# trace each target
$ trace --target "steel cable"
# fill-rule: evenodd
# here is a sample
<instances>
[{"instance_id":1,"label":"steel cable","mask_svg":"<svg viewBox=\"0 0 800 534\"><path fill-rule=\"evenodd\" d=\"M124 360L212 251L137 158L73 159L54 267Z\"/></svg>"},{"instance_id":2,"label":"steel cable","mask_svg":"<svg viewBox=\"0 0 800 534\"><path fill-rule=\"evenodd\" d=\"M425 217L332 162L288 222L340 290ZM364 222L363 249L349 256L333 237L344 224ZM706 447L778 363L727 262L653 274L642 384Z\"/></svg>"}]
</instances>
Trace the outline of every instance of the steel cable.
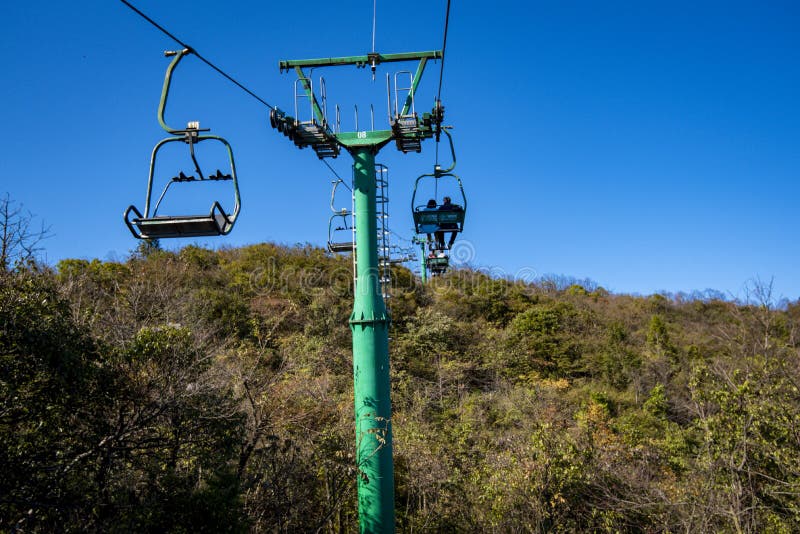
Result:
<instances>
[{"instance_id":1,"label":"steel cable","mask_svg":"<svg viewBox=\"0 0 800 534\"><path fill-rule=\"evenodd\" d=\"M277 109L239 82L204 57L193 47L178 38L162 26L126 0L119 0L124 4L140 16L167 36L184 48L189 50L202 61L214 70L261 103L267 107L273 109Z\"/></svg>"}]
</instances>

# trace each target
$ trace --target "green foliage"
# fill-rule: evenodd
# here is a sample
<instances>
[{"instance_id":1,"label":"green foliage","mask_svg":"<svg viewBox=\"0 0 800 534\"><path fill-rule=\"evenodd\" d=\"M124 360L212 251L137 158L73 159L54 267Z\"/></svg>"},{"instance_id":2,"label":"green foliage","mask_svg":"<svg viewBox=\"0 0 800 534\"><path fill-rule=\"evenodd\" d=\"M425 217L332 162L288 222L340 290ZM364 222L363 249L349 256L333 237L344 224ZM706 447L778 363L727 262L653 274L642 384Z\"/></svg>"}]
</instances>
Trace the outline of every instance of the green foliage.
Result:
<instances>
[{"instance_id":1,"label":"green foliage","mask_svg":"<svg viewBox=\"0 0 800 534\"><path fill-rule=\"evenodd\" d=\"M146 258L152 254L158 253L163 250L158 239L144 239L139 241L137 246L133 253L134 255L139 257Z\"/></svg>"},{"instance_id":2,"label":"green foliage","mask_svg":"<svg viewBox=\"0 0 800 534\"><path fill-rule=\"evenodd\" d=\"M72 466L89 442L83 418L87 411L83 396L94 392L103 380L103 373L96 368L99 361L95 346L72 322L67 304L60 297L50 274L24 270L12 275L0 276L0 470L0 515L2 528L39 524L43 530L55 529L75 513L67 507L36 506L30 514L25 504L33 497L38 501L81 502L87 483Z\"/></svg>"},{"instance_id":3,"label":"green foliage","mask_svg":"<svg viewBox=\"0 0 800 534\"><path fill-rule=\"evenodd\" d=\"M582 286L578 284L571 284L566 290L566 294L574 296L585 296L590 293Z\"/></svg>"},{"instance_id":4,"label":"green foliage","mask_svg":"<svg viewBox=\"0 0 800 534\"><path fill-rule=\"evenodd\" d=\"M642 361L640 356L630 346L629 336L623 324L619 322L613 322L607 327L606 339L593 366L597 368L595 373L612 386L619 389L624 389L631 383L641 367Z\"/></svg>"},{"instance_id":5,"label":"green foliage","mask_svg":"<svg viewBox=\"0 0 800 534\"><path fill-rule=\"evenodd\" d=\"M190 306L197 321L215 334L223 338L230 336L238 338L246 338L251 334L252 323L249 306L242 296L228 288L201 288L192 293Z\"/></svg>"},{"instance_id":6,"label":"green foliage","mask_svg":"<svg viewBox=\"0 0 800 534\"><path fill-rule=\"evenodd\" d=\"M669 350L671 347L669 336L666 325L661 315L652 315L647 334L647 341L648 347L654 352L661 352Z\"/></svg>"},{"instance_id":7,"label":"green foliage","mask_svg":"<svg viewBox=\"0 0 800 534\"><path fill-rule=\"evenodd\" d=\"M580 373L579 348L573 333L581 319L576 309L570 304L563 302L545 302L531 306L517 315L508 326L511 356L507 363L509 376L523 376L533 373L540 373L549 376L558 377L571 376Z\"/></svg>"},{"instance_id":8,"label":"green foliage","mask_svg":"<svg viewBox=\"0 0 800 534\"><path fill-rule=\"evenodd\" d=\"M800 440L795 429L800 417L798 383L797 350L788 353L746 357L741 367L731 368L729 362L721 362L714 368L701 365L695 368L691 384L694 399L704 408L695 423L702 438L703 453L699 458L699 467L707 476L705 485L710 497L736 506L735 524L746 530L758 529L767 525L775 531L797 531L800 525ZM717 517L722 523L727 518Z\"/></svg>"},{"instance_id":9,"label":"green foliage","mask_svg":"<svg viewBox=\"0 0 800 534\"><path fill-rule=\"evenodd\" d=\"M667 413L667 404L664 385L660 384L651 390L649 397L644 403L643 406L644 411L656 418L665 418Z\"/></svg>"}]
</instances>

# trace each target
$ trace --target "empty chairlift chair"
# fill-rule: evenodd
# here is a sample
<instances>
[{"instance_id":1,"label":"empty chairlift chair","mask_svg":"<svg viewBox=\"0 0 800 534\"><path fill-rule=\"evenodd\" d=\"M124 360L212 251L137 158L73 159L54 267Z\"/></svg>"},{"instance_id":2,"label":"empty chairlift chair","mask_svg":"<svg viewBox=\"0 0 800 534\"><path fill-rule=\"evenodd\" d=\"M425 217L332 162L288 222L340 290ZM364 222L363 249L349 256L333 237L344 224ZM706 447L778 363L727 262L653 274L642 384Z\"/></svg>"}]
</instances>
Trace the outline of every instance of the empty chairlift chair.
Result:
<instances>
[{"instance_id":1,"label":"empty chairlift chair","mask_svg":"<svg viewBox=\"0 0 800 534\"><path fill-rule=\"evenodd\" d=\"M329 222L328 244L328 251L335 253L342 253L353 252L355 245L353 238L353 226L351 222L351 214L347 209L342 209L340 213L332 215Z\"/></svg>"},{"instance_id":2,"label":"empty chairlift chair","mask_svg":"<svg viewBox=\"0 0 800 534\"><path fill-rule=\"evenodd\" d=\"M163 117L173 71L181 58L192 52L188 49L178 52L167 52L166 54L175 56L167 69L158 114L159 122L163 129L174 136L161 140L154 148L151 157L144 214L131 204L124 213L125 222L134 237L141 239L152 239L227 235L232 229L240 211L240 197L234 159L230 144L222 137L201 133L209 130L200 130L198 122L190 122L185 129L180 130L169 128L165 123ZM158 215L158 209L173 184L196 184L229 181L233 190L234 206L233 211L227 212L218 201L214 201L208 213L188 215ZM169 180L155 203L152 202L155 169L158 153L165 145L173 142L182 142L188 144L195 175L186 175L183 171ZM195 145L205 141L212 141L223 144L227 152L230 169L227 174L218 169L214 174L206 176L200 168L195 153Z\"/></svg>"},{"instance_id":3,"label":"empty chairlift chair","mask_svg":"<svg viewBox=\"0 0 800 534\"><path fill-rule=\"evenodd\" d=\"M350 201L352 206L352 190L341 178L332 182L332 189L330 201L330 207L333 214L329 219L328 240L327 244L329 252L336 253L344 253L353 252L355 248L355 240L352 210L347 208L340 208L336 207L336 194L339 190L339 186L342 185L350 192Z\"/></svg>"}]
</instances>

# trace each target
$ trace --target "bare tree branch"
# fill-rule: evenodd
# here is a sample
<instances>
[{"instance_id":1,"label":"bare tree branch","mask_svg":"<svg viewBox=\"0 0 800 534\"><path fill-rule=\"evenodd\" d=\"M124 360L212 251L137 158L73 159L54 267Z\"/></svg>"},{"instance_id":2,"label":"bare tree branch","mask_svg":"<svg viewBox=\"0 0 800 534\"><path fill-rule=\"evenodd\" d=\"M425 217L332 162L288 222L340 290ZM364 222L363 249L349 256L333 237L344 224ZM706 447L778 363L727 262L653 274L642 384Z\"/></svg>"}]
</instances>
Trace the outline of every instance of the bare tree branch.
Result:
<instances>
[{"instance_id":1,"label":"bare tree branch","mask_svg":"<svg viewBox=\"0 0 800 534\"><path fill-rule=\"evenodd\" d=\"M24 209L23 205L12 200L8 192L0 198L0 270L7 271L15 265L35 259L38 252L42 251L41 242L51 236L50 227L43 222L38 225L34 224L35 215Z\"/></svg>"}]
</instances>

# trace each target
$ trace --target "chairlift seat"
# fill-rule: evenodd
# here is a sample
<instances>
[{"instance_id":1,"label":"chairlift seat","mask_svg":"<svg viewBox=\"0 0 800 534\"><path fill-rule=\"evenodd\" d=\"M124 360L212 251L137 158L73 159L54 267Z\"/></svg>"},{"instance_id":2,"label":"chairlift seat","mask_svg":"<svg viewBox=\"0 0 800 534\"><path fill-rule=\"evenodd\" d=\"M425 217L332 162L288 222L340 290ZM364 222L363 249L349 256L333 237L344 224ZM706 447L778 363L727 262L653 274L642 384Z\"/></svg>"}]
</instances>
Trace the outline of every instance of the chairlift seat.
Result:
<instances>
[{"instance_id":1,"label":"chairlift seat","mask_svg":"<svg viewBox=\"0 0 800 534\"><path fill-rule=\"evenodd\" d=\"M228 215L225 214L218 202L215 202L208 215L186 215L158 216L146 218L133 206L129 207L125 214L125 221L134 236L141 239L184 238L225 235L230 232L233 225ZM134 212L138 217L130 218L130 212Z\"/></svg>"},{"instance_id":2,"label":"chairlift seat","mask_svg":"<svg viewBox=\"0 0 800 534\"><path fill-rule=\"evenodd\" d=\"M328 247L329 251L335 253L352 252L355 248L355 244L352 242L328 242Z\"/></svg>"},{"instance_id":3,"label":"chairlift seat","mask_svg":"<svg viewBox=\"0 0 800 534\"><path fill-rule=\"evenodd\" d=\"M449 266L449 258L445 256L443 257L431 257L427 258L426 263L432 274L442 274L446 271Z\"/></svg>"},{"instance_id":4,"label":"chairlift seat","mask_svg":"<svg viewBox=\"0 0 800 534\"><path fill-rule=\"evenodd\" d=\"M462 209L448 210L430 210L418 207L413 213L413 217L417 231L417 233L432 233L444 230L444 231L459 232L462 230L466 212Z\"/></svg>"}]
</instances>

